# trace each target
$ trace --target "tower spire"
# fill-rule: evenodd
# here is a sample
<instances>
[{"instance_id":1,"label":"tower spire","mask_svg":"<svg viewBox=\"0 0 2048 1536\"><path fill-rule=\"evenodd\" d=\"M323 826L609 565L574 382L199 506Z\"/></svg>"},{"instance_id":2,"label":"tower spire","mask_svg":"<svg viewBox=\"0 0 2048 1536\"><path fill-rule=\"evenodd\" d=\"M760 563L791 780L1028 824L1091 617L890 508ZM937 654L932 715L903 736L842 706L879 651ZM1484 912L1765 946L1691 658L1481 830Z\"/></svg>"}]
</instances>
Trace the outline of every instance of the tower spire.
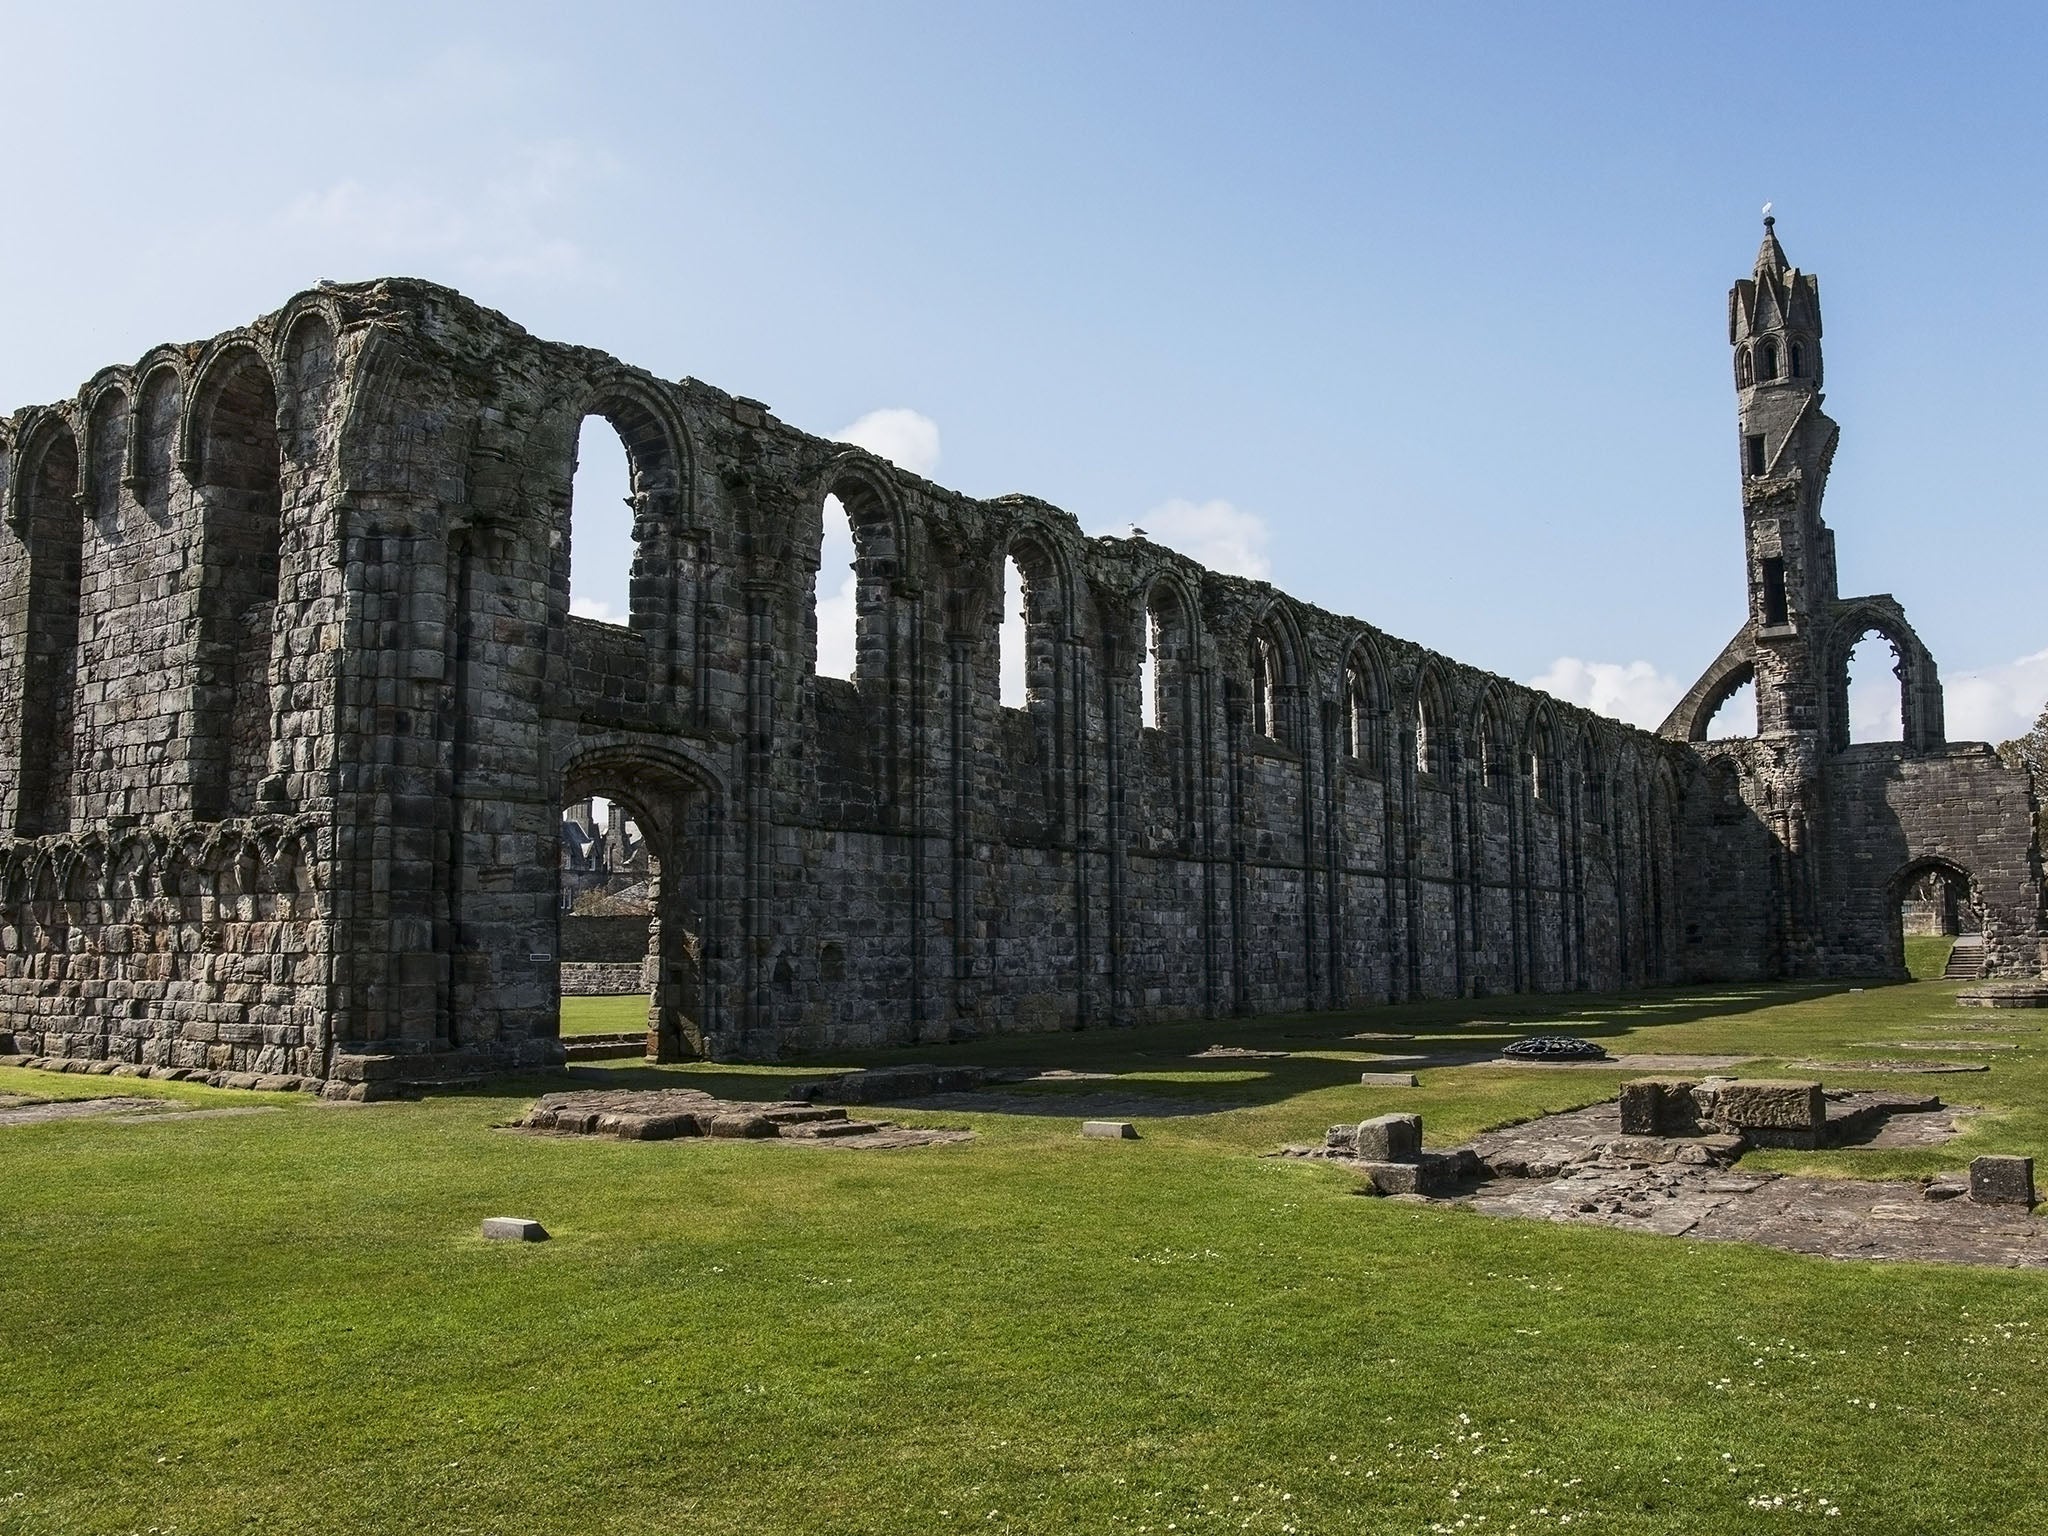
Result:
<instances>
[{"instance_id":1,"label":"tower spire","mask_svg":"<svg viewBox=\"0 0 2048 1536\"><path fill-rule=\"evenodd\" d=\"M1771 204L1766 203L1763 220L1764 232L1754 269L1756 275L1761 276L1767 273L1774 277L1780 276L1791 267L1774 232L1775 218L1770 212Z\"/></svg>"}]
</instances>

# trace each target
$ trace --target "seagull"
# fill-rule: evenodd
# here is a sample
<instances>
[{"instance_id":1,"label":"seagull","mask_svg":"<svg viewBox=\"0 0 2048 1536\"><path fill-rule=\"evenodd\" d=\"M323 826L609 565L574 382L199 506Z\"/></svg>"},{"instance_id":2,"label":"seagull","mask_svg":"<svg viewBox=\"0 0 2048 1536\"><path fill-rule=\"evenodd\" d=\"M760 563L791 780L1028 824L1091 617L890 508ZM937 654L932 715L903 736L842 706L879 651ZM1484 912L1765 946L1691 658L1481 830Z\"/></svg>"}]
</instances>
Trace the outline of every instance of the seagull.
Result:
<instances>
[{"instance_id":1,"label":"seagull","mask_svg":"<svg viewBox=\"0 0 2048 1536\"><path fill-rule=\"evenodd\" d=\"M1767 217L1771 215L1773 210L1773 202L1767 201L1763 204L1762 211L1763 215Z\"/></svg>"},{"instance_id":2,"label":"seagull","mask_svg":"<svg viewBox=\"0 0 2048 1536\"><path fill-rule=\"evenodd\" d=\"M1146 531L1141 527L1134 523L1129 526L1129 532L1128 537L1135 539L1143 539L1148 537Z\"/></svg>"}]
</instances>

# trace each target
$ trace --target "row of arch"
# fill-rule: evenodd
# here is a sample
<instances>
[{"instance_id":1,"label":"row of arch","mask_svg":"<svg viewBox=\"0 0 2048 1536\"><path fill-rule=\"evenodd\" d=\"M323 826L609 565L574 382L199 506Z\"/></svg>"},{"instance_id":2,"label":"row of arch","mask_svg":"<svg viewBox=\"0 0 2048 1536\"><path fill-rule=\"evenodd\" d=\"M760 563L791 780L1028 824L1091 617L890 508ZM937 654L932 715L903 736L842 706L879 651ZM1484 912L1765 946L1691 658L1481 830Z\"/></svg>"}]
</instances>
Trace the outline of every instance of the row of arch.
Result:
<instances>
[{"instance_id":1,"label":"row of arch","mask_svg":"<svg viewBox=\"0 0 2048 1536\"><path fill-rule=\"evenodd\" d=\"M1786 379L1805 380L1817 362L1817 352L1810 340L1794 334L1783 339L1782 352L1780 338L1767 336L1736 348L1735 363L1738 387L1745 388Z\"/></svg>"},{"instance_id":2,"label":"row of arch","mask_svg":"<svg viewBox=\"0 0 2048 1536\"><path fill-rule=\"evenodd\" d=\"M317 453L323 387L334 370L337 331L332 317L305 300L265 336L241 331L218 339L193 358L178 348L158 348L132 368L105 370L69 405L22 412L7 443L6 521L25 548L27 603L18 679L20 717L13 833L31 838L67 831L90 748L138 722L90 718L80 702L94 695L80 686L100 667L136 668L136 655L88 655L80 645L132 576L120 563L158 559L157 572L178 590L174 623L161 631L178 651L148 658L160 682L150 690L166 713L182 713L179 738L150 769L164 779L182 778L186 812L203 822L254 812L274 733L270 661L279 588L285 478ZM116 622L100 645L135 646L136 627ZM139 509L146 521L132 530L123 523L123 506Z\"/></svg>"},{"instance_id":3,"label":"row of arch","mask_svg":"<svg viewBox=\"0 0 2048 1536\"><path fill-rule=\"evenodd\" d=\"M58 919L60 905L95 903L121 908L135 903L235 903L270 897L305 903L315 900L325 878L318 850L319 826L311 818L262 817L214 826L186 825L173 831L143 826L105 835L96 831L33 842L16 841L0 846L0 908L41 908L45 922ZM311 912L277 911L276 916L306 916ZM192 911L193 919L216 914Z\"/></svg>"}]
</instances>

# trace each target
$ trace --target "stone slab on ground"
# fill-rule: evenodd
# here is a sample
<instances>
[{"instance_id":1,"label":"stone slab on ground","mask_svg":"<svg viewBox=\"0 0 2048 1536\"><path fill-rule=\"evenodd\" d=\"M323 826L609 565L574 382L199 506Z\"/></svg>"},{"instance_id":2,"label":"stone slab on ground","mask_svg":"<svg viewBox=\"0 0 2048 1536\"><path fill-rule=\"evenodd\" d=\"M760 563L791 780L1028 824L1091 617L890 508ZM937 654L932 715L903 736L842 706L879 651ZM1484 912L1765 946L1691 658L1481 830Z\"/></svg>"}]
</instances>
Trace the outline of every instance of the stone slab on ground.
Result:
<instances>
[{"instance_id":1,"label":"stone slab on ground","mask_svg":"<svg viewBox=\"0 0 2048 1536\"><path fill-rule=\"evenodd\" d=\"M815 1081L798 1083L791 1091L794 1099L854 1103L904 1102L937 1094L969 1091L991 1084L1004 1084L1030 1080L1040 1075L1031 1069L989 1067L967 1064L910 1063L851 1071Z\"/></svg>"},{"instance_id":2,"label":"stone slab on ground","mask_svg":"<svg viewBox=\"0 0 2048 1536\"><path fill-rule=\"evenodd\" d=\"M486 1239L500 1241L535 1242L546 1241L550 1235L539 1221L527 1218L501 1217L485 1218L482 1224L482 1236Z\"/></svg>"},{"instance_id":3,"label":"stone slab on ground","mask_svg":"<svg viewBox=\"0 0 2048 1536\"><path fill-rule=\"evenodd\" d=\"M1965 989L1957 994L1956 1000L1959 1005L1967 1007L2013 1009L2028 1008L2048 1008L2048 980L2024 980L1989 984Z\"/></svg>"},{"instance_id":4,"label":"stone slab on ground","mask_svg":"<svg viewBox=\"0 0 2048 1536\"><path fill-rule=\"evenodd\" d=\"M1411 1087L1418 1086L1418 1077L1412 1072L1366 1071L1360 1074L1360 1085L1365 1086L1388 1086Z\"/></svg>"},{"instance_id":5,"label":"stone slab on ground","mask_svg":"<svg viewBox=\"0 0 2048 1536\"><path fill-rule=\"evenodd\" d=\"M1937 1075L1983 1073L1991 1070L1988 1063L1963 1063L1920 1060L1877 1059L1857 1061L1827 1061L1805 1060L1788 1063L1798 1069L1814 1071L1822 1074L1850 1072Z\"/></svg>"},{"instance_id":6,"label":"stone slab on ground","mask_svg":"<svg viewBox=\"0 0 2048 1536\"><path fill-rule=\"evenodd\" d=\"M1119 1120L1087 1120L1081 1124L1080 1133L1084 1138L1133 1140L1138 1139L1138 1133L1132 1122Z\"/></svg>"},{"instance_id":7,"label":"stone slab on ground","mask_svg":"<svg viewBox=\"0 0 2048 1536\"><path fill-rule=\"evenodd\" d=\"M1293 1053L1286 1051L1245 1048L1220 1045L1213 1045L1190 1056L1189 1060L1220 1059L1288 1059Z\"/></svg>"},{"instance_id":8,"label":"stone slab on ground","mask_svg":"<svg viewBox=\"0 0 2048 1536\"><path fill-rule=\"evenodd\" d=\"M2048 1225L2017 1209L1947 1197L1961 1192L1951 1180L1929 1186L1900 1182L1784 1176L1720 1166L1699 1138L1636 1138L1622 1134L1618 1104L1609 1102L1484 1134L1470 1149L1488 1175L1454 1199L1486 1214L1633 1229L1705 1240L1749 1241L1794 1252L1834 1257L2048 1268ZM1953 1134L1956 1109L1900 1107L1867 1143L1933 1145ZM1830 1118L1868 1118L1872 1100L1891 1099L1904 1107L1927 1102L1924 1097L1830 1093ZM1676 1153L1659 1162L1645 1155L1675 1145ZM1923 1139L1888 1143L1886 1137L1917 1134ZM1730 1136L1725 1153L1738 1152L1741 1144Z\"/></svg>"},{"instance_id":9,"label":"stone slab on ground","mask_svg":"<svg viewBox=\"0 0 2048 1536\"><path fill-rule=\"evenodd\" d=\"M588 1089L544 1094L513 1128L542 1134L596 1136L627 1140L664 1140L712 1137L799 1143L846 1149L888 1150L971 1140L971 1130L910 1128L888 1122L851 1119L843 1108L798 1101L767 1103L722 1100L698 1088L664 1088L643 1090Z\"/></svg>"},{"instance_id":10,"label":"stone slab on ground","mask_svg":"<svg viewBox=\"0 0 2048 1536\"><path fill-rule=\"evenodd\" d=\"M119 1124L149 1124L279 1113L279 1105L257 1105L193 1108L179 1100L117 1096L71 1100L48 1100L10 1095L7 1102L0 1102L0 1128L78 1119L103 1118Z\"/></svg>"}]
</instances>

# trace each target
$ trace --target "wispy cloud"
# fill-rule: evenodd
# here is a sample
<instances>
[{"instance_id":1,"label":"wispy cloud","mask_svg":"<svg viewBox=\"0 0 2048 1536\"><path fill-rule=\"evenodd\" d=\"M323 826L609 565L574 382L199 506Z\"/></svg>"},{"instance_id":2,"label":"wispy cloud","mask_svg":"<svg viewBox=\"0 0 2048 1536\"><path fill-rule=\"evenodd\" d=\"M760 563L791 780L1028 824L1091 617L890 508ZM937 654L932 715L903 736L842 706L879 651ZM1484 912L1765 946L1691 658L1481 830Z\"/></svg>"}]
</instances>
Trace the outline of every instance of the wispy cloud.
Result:
<instances>
[{"instance_id":1,"label":"wispy cloud","mask_svg":"<svg viewBox=\"0 0 2048 1536\"><path fill-rule=\"evenodd\" d=\"M276 215L274 235L287 242L312 248L331 275L394 271L443 273L462 281L560 282L603 277L608 269L572 235L577 205L589 190L615 179L620 169L610 157L567 139L514 149L495 172L473 180L415 185L403 178L374 181L348 177L292 199Z\"/></svg>"},{"instance_id":2,"label":"wispy cloud","mask_svg":"<svg viewBox=\"0 0 2048 1536\"><path fill-rule=\"evenodd\" d=\"M1980 740L1996 743L2017 737L2030 728L2048 703L2048 648L1996 666L1959 672L1945 680L1944 698L1947 736L1953 740ZM1896 689L1891 695L1896 708Z\"/></svg>"},{"instance_id":3,"label":"wispy cloud","mask_svg":"<svg viewBox=\"0 0 2048 1536\"><path fill-rule=\"evenodd\" d=\"M894 407L872 410L832 435L834 440L861 447L917 475L929 477L937 470L941 455L939 426L933 419L911 408Z\"/></svg>"},{"instance_id":4,"label":"wispy cloud","mask_svg":"<svg viewBox=\"0 0 2048 1536\"><path fill-rule=\"evenodd\" d=\"M1176 498L1154 506L1144 514L1139 524L1151 540L1180 552L1216 571L1261 580L1271 578L1271 564L1266 549L1270 531L1264 519L1220 498L1199 502Z\"/></svg>"},{"instance_id":5,"label":"wispy cloud","mask_svg":"<svg viewBox=\"0 0 2048 1536\"><path fill-rule=\"evenodd\" d=\"M1555 697L1649 730L1656 729L1685 691L1672 675L1659 671L1651 662L1639 659L1626 663L1588 661L1574 657L1559 657L1543 674L1528 680L1530 685ZM1747 731L1754 733L1753 719Z\"/></svg>"}]
</instances>

